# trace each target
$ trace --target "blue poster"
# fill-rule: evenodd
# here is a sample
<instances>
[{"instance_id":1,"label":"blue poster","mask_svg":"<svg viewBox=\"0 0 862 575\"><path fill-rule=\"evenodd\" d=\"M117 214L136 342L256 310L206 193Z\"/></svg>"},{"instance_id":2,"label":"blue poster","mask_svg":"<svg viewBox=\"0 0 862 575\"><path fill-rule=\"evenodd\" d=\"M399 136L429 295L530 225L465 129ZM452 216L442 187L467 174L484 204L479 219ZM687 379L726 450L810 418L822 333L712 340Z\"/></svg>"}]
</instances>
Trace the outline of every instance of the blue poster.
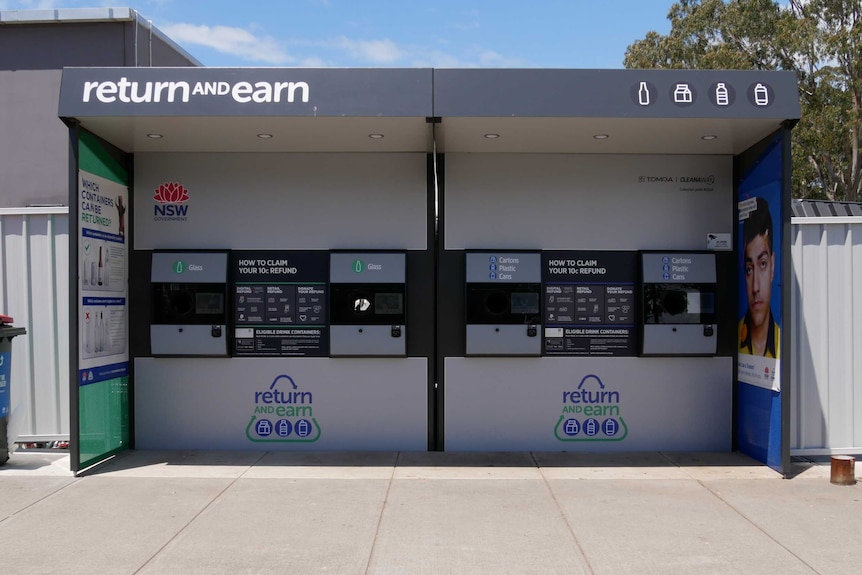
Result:
<instances>
[{"instance_id":1,"label":"blue poster","mask_svg":"<svg viewBox=\"0 0 862 575\"><path fill-rule=\"evenodd\" d=\"M737 238L740 271L739 276L738 353L737 434L739 450L776 469L781 469L782 435L780 356L783 287L782 283L783 173L783 154L782 137L778 136L759 160L741 180L738 191L738 215Z\"/></svg>"}]
</instances>

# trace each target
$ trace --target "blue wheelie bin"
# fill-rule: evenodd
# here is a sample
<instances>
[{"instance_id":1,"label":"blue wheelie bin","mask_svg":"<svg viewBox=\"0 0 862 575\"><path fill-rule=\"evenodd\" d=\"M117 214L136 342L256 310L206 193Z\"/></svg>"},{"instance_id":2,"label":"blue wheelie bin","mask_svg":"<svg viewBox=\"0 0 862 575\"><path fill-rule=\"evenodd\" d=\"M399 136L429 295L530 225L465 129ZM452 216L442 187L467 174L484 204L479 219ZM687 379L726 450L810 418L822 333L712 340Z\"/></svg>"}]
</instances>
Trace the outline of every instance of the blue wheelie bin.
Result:
<instances>
[{"instance_id":1,"label":"blue wheelie bin","mask_svg":"<svg viewBox=\"0 0 862 575\"><path fill-rule=\"evenodd\" d=\"M0 465L4 465L9 458L9 445L7 429L11 410L11 347L13 338L26 333L25 328L17 328L11 325L13 321L11 317L0 315Z\"/></svg>"}]
</instances>

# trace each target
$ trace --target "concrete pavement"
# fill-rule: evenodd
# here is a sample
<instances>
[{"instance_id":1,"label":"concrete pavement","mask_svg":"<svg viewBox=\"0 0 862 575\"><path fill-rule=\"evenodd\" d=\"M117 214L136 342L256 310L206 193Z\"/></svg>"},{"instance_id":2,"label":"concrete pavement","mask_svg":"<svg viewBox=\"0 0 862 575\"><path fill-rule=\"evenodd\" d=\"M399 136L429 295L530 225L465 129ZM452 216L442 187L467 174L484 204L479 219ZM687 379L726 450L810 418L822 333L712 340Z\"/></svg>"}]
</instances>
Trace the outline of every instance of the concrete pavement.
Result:
<instances>
[{"instance_id":1,"label":"concrete pavement","mask_svg":"<svg viewBox=\"0 0 862 575\"><path fill-rule=\"evenodd\" d=\"M740 454L662 453L612 454L539 453L349 453L215 452L130 452L78 479L69 474L67 454L17 451L0 471L0 572L18 574L344 573L348 574L533 573L637 574L670 573L862 573L862 483L847 487L829 484L829 465L800 464L788 480Z\"/></svg>"}]
</instances>

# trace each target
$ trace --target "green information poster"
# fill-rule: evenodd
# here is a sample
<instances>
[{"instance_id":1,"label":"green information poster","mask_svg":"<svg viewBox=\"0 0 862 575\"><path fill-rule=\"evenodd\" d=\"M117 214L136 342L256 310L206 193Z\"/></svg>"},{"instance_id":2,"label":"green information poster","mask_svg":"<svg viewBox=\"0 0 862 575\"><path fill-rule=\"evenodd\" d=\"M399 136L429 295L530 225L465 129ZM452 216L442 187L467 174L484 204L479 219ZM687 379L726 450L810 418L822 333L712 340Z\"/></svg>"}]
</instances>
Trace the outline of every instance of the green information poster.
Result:
<instances>
[{"instance_id":1,"label":"green information poster","mask_svg":"<svg viewBox=\"0 0 862 575\"><path fill-rule=\"evenodd\" d=\"M104 149L94 137L82 133L79 144L78 203L78 311L79 315L78 386L80 468L86 467L129 447L129 366L128 339L128 244L126 240L126 207L128 203L128 174Z\"/></svg>"}]
</instances>

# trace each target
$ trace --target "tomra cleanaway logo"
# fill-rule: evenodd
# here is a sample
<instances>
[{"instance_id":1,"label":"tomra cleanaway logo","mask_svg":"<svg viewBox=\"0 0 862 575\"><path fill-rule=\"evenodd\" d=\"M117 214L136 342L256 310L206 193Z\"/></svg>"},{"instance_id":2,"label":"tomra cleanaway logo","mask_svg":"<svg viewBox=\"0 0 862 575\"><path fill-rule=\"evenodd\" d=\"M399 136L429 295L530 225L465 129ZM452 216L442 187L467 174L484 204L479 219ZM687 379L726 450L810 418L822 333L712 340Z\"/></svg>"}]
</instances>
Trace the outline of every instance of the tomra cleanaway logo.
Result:
<instances>
[{"instance_id":1,"label":"tomra cleanaway logo","mask_svg":"<svg viewBox=\"0 0 862 575\"><path fill-rule=\"evenodd\" d=\"M188 218L188 211L189 207L187 203L190 199L189 190L182 185L175 182L167 182L159 186L155 191L153 197L156 203L154 206L154 221L186 221Z\"/></svg>"}]
</instances>

